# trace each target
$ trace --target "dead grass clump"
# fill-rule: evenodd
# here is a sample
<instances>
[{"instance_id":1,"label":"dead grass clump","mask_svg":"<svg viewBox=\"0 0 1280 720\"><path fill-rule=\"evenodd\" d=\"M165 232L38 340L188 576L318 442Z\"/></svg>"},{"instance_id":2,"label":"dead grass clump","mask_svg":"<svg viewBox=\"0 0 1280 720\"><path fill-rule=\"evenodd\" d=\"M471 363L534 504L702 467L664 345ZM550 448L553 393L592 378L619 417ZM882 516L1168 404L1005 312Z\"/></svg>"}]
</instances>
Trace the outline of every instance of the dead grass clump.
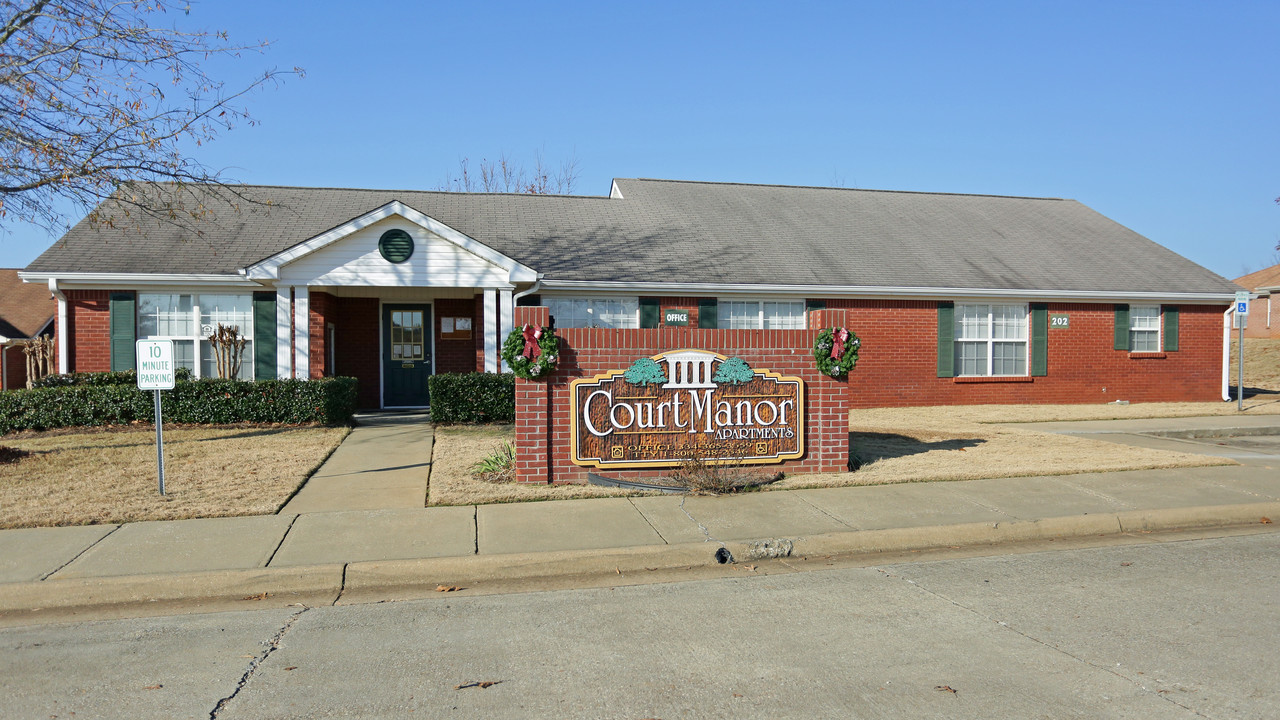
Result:
<instances>
[{"instance_id":1,"label":"dead grass clump","mask_svg":"<svg viewBox=\"0 0 1280 720\"><path fill-rule=\"evenodd\" d=\"M703 458L694 457L684 461L679 467L667 476L671 485L687 488L691 494L704 495L714 495L729 494L758 488L762 486L780 481L785 475L781 472L767 472L756 466L745 465L740 463L721 463L711 462Z\"/></svg>"}]
</instances>

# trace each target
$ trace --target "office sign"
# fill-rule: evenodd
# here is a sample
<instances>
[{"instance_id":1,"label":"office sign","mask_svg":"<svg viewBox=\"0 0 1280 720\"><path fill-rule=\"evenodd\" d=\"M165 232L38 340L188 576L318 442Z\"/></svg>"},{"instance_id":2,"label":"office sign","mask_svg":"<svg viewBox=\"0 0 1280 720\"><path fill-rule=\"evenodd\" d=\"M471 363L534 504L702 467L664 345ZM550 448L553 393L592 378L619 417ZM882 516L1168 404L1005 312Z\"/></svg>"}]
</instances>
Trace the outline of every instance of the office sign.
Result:
<instances>
[{"instance_id":1,"label":"office sign","mask_svg":"<svg viewBox=\"0 0 1280 720\"><path fill-rule=\"evenodd\" d=\"M714 463L766 464L801 458L805 447L804 383L799 377L786 377L767 370L750 368L744 360L702 350L678 350L636 360L631 367L573 381L570 386L571 428L571 461L578 465L606 468L676 467L692 458Z\"/></svg>"}]
</instances>

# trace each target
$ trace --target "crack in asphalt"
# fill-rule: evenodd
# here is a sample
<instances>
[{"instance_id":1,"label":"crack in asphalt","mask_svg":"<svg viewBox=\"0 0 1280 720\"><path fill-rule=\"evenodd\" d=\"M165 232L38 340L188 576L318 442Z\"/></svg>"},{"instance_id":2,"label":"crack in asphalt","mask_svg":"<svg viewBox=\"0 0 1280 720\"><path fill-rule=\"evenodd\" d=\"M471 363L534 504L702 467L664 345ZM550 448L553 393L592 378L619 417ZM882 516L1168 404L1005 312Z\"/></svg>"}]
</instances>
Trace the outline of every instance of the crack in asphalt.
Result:
<instances>
[{"instance_id":1,"label":"crack in asphalt","mask_svg":"<svg viewBox=\"0 0 1280 720\"><path fill-rule=\"evenodd\" d=\"M999 620L976 609L965 605L943 594L928 588L913 580L902 575L896 575L883 568L875 567L877 571L891 578L898 578L923 592L966 612L993 623L1049 650L1056 652L1084 665L1110 674L1129 683L1146 693L1192 713L1199 718L1211 718L1189 706L1183 704L1166 695L1147 687L1141 682L1110 667L1101 665L1049 643L1014 627L1005 621Z\"/></svg>"},{"instance_id":2,"label":"crack in asphalt","mask_svg":"<svg viewBox=\"0 0 1280 720\"><path fill-rule=\"evenodd\" d=\"M211 711L209 716L210 720L217 720L218 716L225 708L243 689L251 678L271 654L277 650L284 636L301 616L310 609L305 607L291 615L281 628L271 637L261 644L266 647L261 655L252 659L246 670L237 683L235 688L231 694L219 700Z\"/></svg>"}]
</instances>

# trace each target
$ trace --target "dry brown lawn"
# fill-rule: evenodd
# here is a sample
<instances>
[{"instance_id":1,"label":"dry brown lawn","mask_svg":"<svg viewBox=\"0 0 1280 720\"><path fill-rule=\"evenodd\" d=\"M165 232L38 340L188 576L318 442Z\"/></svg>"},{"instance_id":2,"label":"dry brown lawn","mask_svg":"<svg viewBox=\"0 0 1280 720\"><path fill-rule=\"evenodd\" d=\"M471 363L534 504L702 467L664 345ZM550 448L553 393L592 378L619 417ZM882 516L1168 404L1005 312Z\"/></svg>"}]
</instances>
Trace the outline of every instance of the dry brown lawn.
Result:
<instances>
[{"instance_id":1,"label":"dry brown lawn","mask_svg":"<svg viewBox=\"0 0 1280 720\"><path fill-rule=\"evenodd\" d=\"M496 449L504 442L514 442L514 427L510 425L492 426L436 426L431 470L428 491L428 505L463 505L597 497L614 497L643 494L638 492L587 485L567 484L557 485L514 483L490 483L472 477L471 467Z\"/></svg>"},{"instance_id":2,"label":"dry brown lawn","mask_svg":"<svg viewBox=\"0 0 1280 720\"><path fill-rule=\"evenodd\" d=\"M1245 351L1244 386L1248 388L1255 388L1280 393L1280 338L1245 338ZM1238 364L1238 345L1233 340L1231 362L1231 381L1234 386Z\"/></svg>"},{"instance_id":3,"label":"dry brown lawn","mask_svg":"<svg viewBox=\"0 0 1280 720\"><path fill-rule=\"evenodd\" d=\"M305 427L166 428L165 432L166 496L158 495L155 436L153 428L139 429L93 429L11 434L0 438L0 443L30 453L15 463L0 464L0 528L92 524L275 513L348 434L349 428Z\"/></svg>"},{"instance_id":4,"label":"dry brown lawn","mask_svg":"<svg viewBox=\"0 0 1280 720\"><path fill-rule=\"evenodd\" d=\"M765 490L1048 475L1233 464L1229 459L1129 446L1098 440L1047 433L1021 427L1017 423L1077 420L1132 419L1236 414L1235 403L1156 403L1121 405L1003 405L856 410L849 413L854 452L865 464L857 472L791 475ZM505 441L515 441L512 427L457 427L437 428L428 504L447 505L643 494L586 485L491 484L472 478L469 468ZM1280 396L1260 395L1245 402L1247 414L1280 414Z\"/></svg>"},{"instance_id":5,"label":"dry brown lawn","mask_svg":"<svg viewBox=\"0 0 1280 720\"><path fill-rule=\"evenodd\" d=\"M1101 440L1052 434L1021 427L1016 423L1056 421L1185 417L1236 413L1235 404L1219 403L1158 403L1117 406L1110 405L1054 406L1030 405L892 408L851 411L852 452L865 463L856 473L793 475L773 486L778 489L1047 475L1234 464L1229 459L1122 445ZM1257 403L1246 412L1280 413L1280 403Z\"/></svg>"}]
</instances>

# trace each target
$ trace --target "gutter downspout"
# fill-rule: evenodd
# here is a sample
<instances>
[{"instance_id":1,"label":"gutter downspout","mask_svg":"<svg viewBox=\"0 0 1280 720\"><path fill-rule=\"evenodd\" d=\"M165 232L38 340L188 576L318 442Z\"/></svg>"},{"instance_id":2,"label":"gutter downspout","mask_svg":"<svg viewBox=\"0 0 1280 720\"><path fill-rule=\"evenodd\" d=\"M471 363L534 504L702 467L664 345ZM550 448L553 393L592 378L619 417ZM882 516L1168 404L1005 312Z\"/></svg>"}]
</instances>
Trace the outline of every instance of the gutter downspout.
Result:
<instances>
[{"instance_id":1,"label":"gutter downspout","mask_svg":"<svg viewBox=\"0 0 1280 720\"><path fill-rule=\"evenodd\" d=\"M58 374L67 374L69 370L69 349L67 339L67 321L68 313L66 296L58 287L56 278L49 278L48 287L52 297L58 301L57 320L57 326Z\"/></svg>"},{"instance_id":2,"label":"gutter downspout","mask_svg":"<svg viewBox=\"0 0 1280 720\"><path fill-rule=\"evenodd\" d=\"M531 287L513 295L512 300L513 306L518 305L518 300L539 290L542 282L543 275L539 274Z\"/></svg>"},{"instance_id":3,"label":"gutter downspout","mask_svg":"<svg viewBox=\"0 0 1280 720\"><path fill-rule=\"evenodd\" d=\"M1228 402L1232 400L1230 393L1230 361L1231 339L1234 310L1234 304L1224 312L1224 327L1222 361L1222 381L1221 394L1223 402Z\"/></svg>"}]
</instances>

